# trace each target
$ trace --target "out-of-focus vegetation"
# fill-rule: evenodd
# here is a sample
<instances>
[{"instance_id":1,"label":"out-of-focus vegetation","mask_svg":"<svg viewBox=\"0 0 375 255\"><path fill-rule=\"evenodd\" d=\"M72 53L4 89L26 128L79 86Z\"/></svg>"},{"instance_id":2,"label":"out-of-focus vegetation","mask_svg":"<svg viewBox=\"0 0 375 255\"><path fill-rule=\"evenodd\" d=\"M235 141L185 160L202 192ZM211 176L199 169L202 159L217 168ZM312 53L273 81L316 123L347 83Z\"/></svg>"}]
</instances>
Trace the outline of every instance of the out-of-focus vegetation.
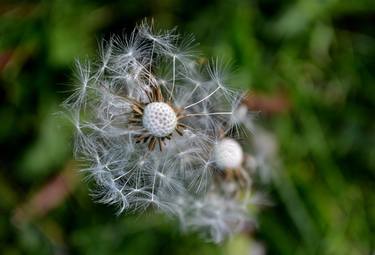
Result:
<instances>
[{"instance_id":1,"label":"out-of-focus vegetation","mask_svg":"<svg viewBox=\"0 0 375 255\"><path fill-rule=\"evenodd\" d=\"M374 111L375 107L375 4L373 0L342 1L334 0L262 0L204 1L192 0L130 1L47 0L43 1L0 1L0 138L1 144L0 177L0 253L5 255L20 254L249 254L254 246L253 238L261 241L269 254L373 254L375 250L375 133ZM72 150L71 142L72 130L67 120L61 117L59 105L69 94L72 88L74 59L94 55L100 38L107 38L112 34L130 30L145 17L153 18L160 27L170 28L177 25L180 32L194 33L205 56L223 56L234 61L237 71L235 85L250 90L250 99L262 97L260 110L274 104L275 98L281 98L288 107L259 113L257 121L273 133L279 145L279 165L267 192L275 205L263 211L259 218L259 229L251 236L243 234L220 246L204 243L195 235L180 234L175 223L156 215L115 217L113 209L93 203L88 195L89 189L71 158Z\"/></svg>"}]
</instances>

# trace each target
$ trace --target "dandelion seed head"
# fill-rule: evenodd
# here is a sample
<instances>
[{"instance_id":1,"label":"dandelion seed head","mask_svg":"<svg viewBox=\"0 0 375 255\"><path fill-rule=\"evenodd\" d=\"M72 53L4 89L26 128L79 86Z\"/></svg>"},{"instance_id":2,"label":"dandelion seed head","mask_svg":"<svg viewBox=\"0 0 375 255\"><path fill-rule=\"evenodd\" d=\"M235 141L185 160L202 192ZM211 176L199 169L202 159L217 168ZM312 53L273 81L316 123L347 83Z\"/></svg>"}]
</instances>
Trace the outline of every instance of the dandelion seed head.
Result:
<instances>
[{"instance_id":1,"label":"dandelion seed head","mask_svg":"<svg viewBox=\"0 0 375 255\"><path fill-rule=\"evenodd\" d=\"M241 147L238 142L233 139L229 138L225 138L221 140L215 145L213 155L214 153L214 159L215 163L219 169L223 170L228 169L236 169L240 167L243 161L244 155L243 156L243 151Z\"/></svg>"},{"instance_id":2,"label":"dandelion seed head","mask_svg":"<svg viewBox=\"0 0 375 255\"><path fill-rule=\"evenodd\" d=\"M205 233L207 238L216 242L220 242L232 234L241 230L248 220L247 213L251 180L248 174L245 153L238 142L228 136L242 123L248 120L247 108L239 108L241 94L230 88L230 78L227 65L221 60L202 61L192 46L193 38L184 39L177 34L175 30L157 30L146 22L142 22L126 37L113 36L100 45L99 60L76 62L78 86L64 104L76 129L74 153L77 159L85 163L82 171L93 184L92 195L98 202L116 206L118 214L130 212L143 212L150 209L160 211L179 218L182 226L189 230L197 230Z\"/></svg>"},{"instance_id":3,"label":"dandelion seed head","mask_svg":"<svg viewBox=\"0 0 375 255\"><path fill-rule=\"evenodd\" d=\"M147 105L144 110L143 121L143 126L153 135L157 137L164 137L171 134L175 130L177 123L177 119L176 114L172 107L166 103L160 102L154 102Z\"/></svg>"},{"instance_id":4,"label":"dandelion seed head","mask_svg":"<svg viewBox=\"0 0 375 255\"><path fill-rule=\"evenodd\" d=\"M117 206L120 212L142 211L152 208L168 213L179 211L174 200L174 194L200 194L208 189L215 169L211 159L212 148L219 139L222 131L229 129L233 108L238 98L237 93L228 87L230 82L226 75L228 67L221 61L202 62L194 49L192 36L182 39L175 30L156 30L152 24L143 22L125 37L113 36L108 40L100 43L98 59L78 61L76 65L77 88L64 104L76 129L75 148L76 158L85 162L85 167L82 171L88 175L88 179L93 181L93 195L100 202Z\"/></svg>"}]
</instances>

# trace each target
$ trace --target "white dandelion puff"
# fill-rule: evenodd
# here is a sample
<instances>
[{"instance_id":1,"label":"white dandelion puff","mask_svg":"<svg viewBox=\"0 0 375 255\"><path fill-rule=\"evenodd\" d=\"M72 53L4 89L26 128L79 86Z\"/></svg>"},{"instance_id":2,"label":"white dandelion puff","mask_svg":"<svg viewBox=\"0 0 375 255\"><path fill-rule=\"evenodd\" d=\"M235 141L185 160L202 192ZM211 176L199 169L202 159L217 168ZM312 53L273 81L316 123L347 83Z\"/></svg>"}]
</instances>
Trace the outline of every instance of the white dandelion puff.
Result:
<instances>
[{"instance_id":1,"label":"white dandelion puff","mask_svg":"<svg viewBox=\"0 0 375 255\"><path fill-rule=\"evenodd\" d=\"M238 93L230 88L220 61L210 61L206 67L199 64L198 57L192 46L192 36L185 40L178 35L175 30L158 30L143 21L126 37L114 36L100 45L99 60L91 61L77 62L76 67L79 85L73 94L63 103L69 113L76 129L75 147L76 157L86 164L82 171L95 183L92 193L99 202L118 206L118 212L142 211L152 207L170 214L178 214L179 209L170 197L188 194L194 195L208 190L215 167L211 149L225 131L231 128L234 109L238 101Z\"/></svg>"},{"instance_id":2,"label":"white dandelion puff","mask_svg":"<svg viewBox=\"0 0 375 255\"><path fill-rule=\"evenodd\" d=\"M240 144L232 138L228 137L223 137L212 144L209 162L213 165L212 177L207 185L207 191L196 195L188 194L177 195L174 199L179 206L178 217L181 226L184 231L196 231L205 239L216 243L220 243L233 235L233 234L257 228L257 213L260 207L270 205L267 197L258 191L253 185L253 169L249 168L248 159L249 155L245 152Z\"/></svg>"},{"instance_id":3,"label":"white dandelion puff","mask_svg":"<svg viewBox=\"0 0 375 255\"><path fill-rule=\"evenodd\" d=\"M185 39L177 34L176 29L168 30L157 30L146 22L142 22L127 37L114 36L100 44L99 59L95 61L83 61L76 64L78 85L71 96L65 101L64 105L76 130L74 148L74 154L82 165L81 170L93 184L92 195L98 202L115 206L118 214L125 212L143 212L152 208L178 218L185 231L199 231L206 239L216 242L221 242L235 233L242 231L249 226L256 226L256 212L259 205L265 202L264 197L254 189L252 175L261 160L267 160L261 153L252 158L233 137L239 138L241 128L254 132L251 115L241 104L241 94L231 88L227 64L217 59L204 63L198 56L193 46L194 39L190 36ZM256 210L248 211L253 205Z\"/></svg>"}]
</instances>

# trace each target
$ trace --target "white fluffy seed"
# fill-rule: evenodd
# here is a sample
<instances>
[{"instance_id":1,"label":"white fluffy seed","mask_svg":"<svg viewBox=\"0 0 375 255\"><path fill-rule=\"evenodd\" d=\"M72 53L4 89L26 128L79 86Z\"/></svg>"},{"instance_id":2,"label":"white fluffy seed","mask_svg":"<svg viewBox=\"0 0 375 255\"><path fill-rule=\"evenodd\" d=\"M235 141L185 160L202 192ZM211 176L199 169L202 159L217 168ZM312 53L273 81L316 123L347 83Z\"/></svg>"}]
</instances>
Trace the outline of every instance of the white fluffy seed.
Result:
<instances>
[{"instance_id":1,"label":"white fluffy seed","mask_svg":"<svg viewBox=\"0 0 375 255\"><path fill-rule=\"evenodd\" d=\"M176 114L172 107L166 103L160 102L154 102L146 105L144 110L143 121L143 126L148 130L151 135L158 137L164 137L170 134L175 130L177 123L177 119Z\"/></svg>"},{"instance_id":2,"label":"white fluffy seed","mask_svg":"<svg viewBox=\"0 0 375 255\"><path fill-rule=\"evenodd\" d=\"M217 143L214 148L214 160L218 168L222 170L229 169L235 169L240 167L243 161L243 152L241 147L238 142L233 139L228 138L224 138Z\"/></svg>"}]
</instances>

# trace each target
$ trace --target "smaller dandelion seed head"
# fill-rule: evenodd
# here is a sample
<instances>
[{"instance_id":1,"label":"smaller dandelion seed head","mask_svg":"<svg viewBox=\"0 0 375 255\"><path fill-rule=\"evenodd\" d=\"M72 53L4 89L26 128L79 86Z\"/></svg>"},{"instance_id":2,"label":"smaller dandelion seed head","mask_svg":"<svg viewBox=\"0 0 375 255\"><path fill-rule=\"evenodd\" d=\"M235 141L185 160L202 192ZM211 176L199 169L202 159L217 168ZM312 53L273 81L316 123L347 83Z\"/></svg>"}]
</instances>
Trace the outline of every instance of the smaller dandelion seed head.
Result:
<instances>
[{"instance_id":1,"label":"smaller dandelion seed head","mask_svg":"<svg viewBox=\"0 0 375 255\"><path fill-rule=\"evenodd\" d=\"M143 120L143 124L144 128L154 136L159 137L164 137L171 134L175 130L177 123L177 119L176 114L172 107L166 103L162 102L155 102L147 104L144 110Z\"/></svg>"},{"instance_id":2,"label":"smaller dandelion seed head","mask_svg":"<svg viewBox=\"0 0 375 255\"><path fill-rule=\"evenodd\" d=\"M241 147L238 142L233 139L229 138L224 138L217 143L214 148L214 152L213 154L215 163L218 168L222 170L229 169L235 169L240 167L243 161L243 151Z\"/></svg>"}]
</instances>

